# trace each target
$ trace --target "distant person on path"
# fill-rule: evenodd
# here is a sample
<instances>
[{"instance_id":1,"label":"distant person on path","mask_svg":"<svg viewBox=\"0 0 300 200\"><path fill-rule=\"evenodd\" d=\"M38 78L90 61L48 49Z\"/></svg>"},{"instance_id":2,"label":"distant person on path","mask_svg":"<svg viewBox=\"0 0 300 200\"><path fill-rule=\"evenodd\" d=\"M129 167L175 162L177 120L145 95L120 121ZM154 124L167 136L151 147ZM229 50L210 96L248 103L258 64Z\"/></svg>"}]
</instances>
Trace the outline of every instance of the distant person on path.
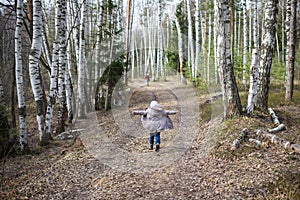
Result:
<instances>
[{"instance_id":1,"label":"distant person on path","mask_svg":"<svg viewBox=\"0 0 300 200\"><path fill-rule=\"evenodd\" d=\"M145 77L146 81L146 85L149 86L150 78L149 74L147 73Z\"/></svg>"},{"instance_id":2,"label":"distant person on path","mask_svg":"<svg viewBox=\"0 0 300 200\"><path fill-rule=\"evenodd\" d=\"M172 110L166 110L161 106L159 105L157 101L151 101L150 106L150 107L145 110L137 110L133 111L133 114L140 115L142 115L141 119L143 127L148 131L150 132L149 145L149 149L153 151L154 141L154 137L156 146L155 147L155 151L158 152L160 148L160 133L165 130L168 129L173 129L173 124L169 116L168 115L172 114L176 114L176 111Z\"/></svg>"}]
</instances>

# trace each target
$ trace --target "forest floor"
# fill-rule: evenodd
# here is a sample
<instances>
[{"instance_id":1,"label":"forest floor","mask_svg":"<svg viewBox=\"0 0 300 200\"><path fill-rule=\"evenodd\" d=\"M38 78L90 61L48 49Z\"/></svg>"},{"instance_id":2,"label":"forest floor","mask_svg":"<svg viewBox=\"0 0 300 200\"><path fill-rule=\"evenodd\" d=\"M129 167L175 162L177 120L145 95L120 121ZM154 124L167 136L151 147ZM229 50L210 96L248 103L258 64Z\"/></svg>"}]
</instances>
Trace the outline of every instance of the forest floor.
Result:
<instances>
[{"instance_id":1,"label":"forest floor","mask_svg":"<svg viewBox=\"0 0 300 200\"><path fill-rule=\"evenodd\" d=\"M111 112L94 112L88 115L86 120L76 120L75 126L70 124L64 138L57 138L44 148L37 145L38 141L36 130L30 130L30 138L31 152L26 155L12 155L1 160L0 199L215 199L300 199L300 155L289 151L280 146L271 143L262 147L248 141L248 138L258 138L255 133L257 129L267 130L273 127L272 119L266 113L256 112L253 117L243 116L222 122L222 110L221 97L211 89L211 94L195 96L193 87L182 85L176 78L163 82L151 82L149 87L144 86L144 80L140 80L130 83L131 89L122 94L129 101L123 100L124 106L114 107ZM145 109L154 98L167 109L176 110L177 114L171 116L175 129L161 133L161 152L148 150L148 133L142 129L139 116L133 116L129 113L135 109ZM270 96L271 104L281 123L286 124L286 129L275 134L289 141L300 144L300 104L293 103L287 104L280 102L281 98L275 94ZM232 144L244 128L249 129L249 135L236 151L231 149ZM299 90L295 94L299 98Z\"/></svg>"}]
</instances>

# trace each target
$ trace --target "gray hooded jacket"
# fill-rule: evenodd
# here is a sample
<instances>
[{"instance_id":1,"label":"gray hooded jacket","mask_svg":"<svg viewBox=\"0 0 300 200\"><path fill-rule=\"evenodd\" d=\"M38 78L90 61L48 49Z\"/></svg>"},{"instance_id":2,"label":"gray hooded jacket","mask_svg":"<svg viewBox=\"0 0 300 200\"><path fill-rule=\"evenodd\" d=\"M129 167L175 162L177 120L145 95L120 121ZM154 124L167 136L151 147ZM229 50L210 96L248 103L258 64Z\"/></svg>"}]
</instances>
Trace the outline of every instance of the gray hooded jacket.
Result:
<instances>
[{"instance_id":1,"label":"gray hooded jacket","mask_svg":"<svg viewBox=\"0 0 300 200\"><path fill-rule=\"evenodd\" d=\"M138 114L142 115L141 119L143 127L151 133L160 132L161 132L167 129L173 129L173 124L168 114L176 114L176 111L171 111L173 110L168 111L164 110L165 109L157 104L157 103L153 105L151 101L150 107L143 111L134 111L134 114Z\"/></svg>"}]
</instances>

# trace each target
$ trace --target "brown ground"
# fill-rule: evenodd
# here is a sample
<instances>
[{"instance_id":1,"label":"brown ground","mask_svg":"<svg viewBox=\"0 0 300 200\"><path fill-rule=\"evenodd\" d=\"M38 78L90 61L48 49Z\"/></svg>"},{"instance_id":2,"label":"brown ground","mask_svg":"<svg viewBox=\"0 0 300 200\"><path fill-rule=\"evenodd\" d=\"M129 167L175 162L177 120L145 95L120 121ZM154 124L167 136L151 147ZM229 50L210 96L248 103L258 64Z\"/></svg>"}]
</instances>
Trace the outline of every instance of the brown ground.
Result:
<instances>
[{"instance_id":1,"label":"brown ground","mask_svg":"<svg viewBox=\"0 0 300 200\"><path fill-rule=\"evenodd\" d=\"M241 117L222 124L218 111L219 105L218 100L213 103L205 103L209 96L197 97L200 105L200 117L199 130L192 142L177 159L164 165L155 165L158 159L169 160L169 154L165 152L169 143L179 134L183 115L177 98L172 91L172 87L183 87L174 80L163 83L151 83L150 87L144 87L144 80L134 83L137 88L130 98L129 109L142 109L147 106L150 100L155 98L168 109L178 110L178 115L172 117L176 129L162 134L162 149L160 153L150 152L147 148L148 135L144 131L145 136L135 137L122 132L115 123L117 114L109 113L97 113L98 125L99 130L103 131L115 147L137 155L153 156L152 164L150 171L125 170L120 166L119 170L104 164L99 160L80 136L67 140L55 140L48 146L43 148L32 145L37 143L35 134L31 136L32 152L27 155L15 155L2 160L2 165L0 199L300 199L300 156L290 152L278 146L271 144L269 148L260 147L246 141L242 143L240 148L234 151L230 150L232 142L238 137L240 131L246 127L250 130L250 138L256 138L255 129L267 129L272 127L272 121L266 114L256 113L254 118ZM300 144L300 112L299 105L292 106L279 106L273 109L278 115L281 122L286 124L287 129L276 135ZM85 127L69 127L75 129L84 128L79 132L74 132L70 135L88 134L90 124L85 123ZM139 126L139 117L130 116L134 123ZM105 144L99 144L98 149L106 148ZM137 163L136 166L142 168L142 164Z\"/></svg>"}]
</instances>

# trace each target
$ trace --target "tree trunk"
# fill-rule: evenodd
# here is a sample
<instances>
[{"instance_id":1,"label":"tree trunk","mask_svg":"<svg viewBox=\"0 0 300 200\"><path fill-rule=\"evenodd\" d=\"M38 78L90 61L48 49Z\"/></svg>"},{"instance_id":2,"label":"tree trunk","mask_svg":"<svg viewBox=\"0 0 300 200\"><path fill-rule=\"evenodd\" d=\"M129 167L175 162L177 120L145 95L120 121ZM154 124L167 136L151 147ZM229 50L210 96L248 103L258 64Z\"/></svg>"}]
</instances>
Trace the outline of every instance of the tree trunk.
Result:
<instances>
[{"instance_id":1,"label":"tree trunk","mask_svg":"<svg viewBox=\"0 0 300 200\"><path fill-rule=\"evenodd\" d=\"M224 119L230 118L241 113L242 109L241 103L236 82L235 79L233 67L231 59L230 46L230 20L229 7L228 0L216 0L215 5L215 10L217 17L217 24L214 26L218 26L216 35L217 37L217 58L218 64L220 71L220 81L222 84L223 99L224 109Z\"/></svg>"},{"instance_id":2,"label":"tree trunk","mask_svg":"<svg viewBox=\"0 0 300 200\"><path fill-rule=\"evenodd\" d=\"M0 80L0 124L0 157L1 157L5 154L7 149L6 149L9 143L9 126L6 109L4 98L4 92L2 82L0 78ZM26 130L26 123L25 120L24 120L25 123L22 123L23 126L25 124L25 129L20 125L20 137L21 150L25 150L28 149L27 135ZM20 123L24 121L20 120ZM25 137L21 138L23 135Z\"/></svg>"},{"instance_id":3,"label":"tree trunk","mask_svg":"<svg viewBox=\"0 0 300 200\"><path fill-rule=\"evenodd\" d=\"M50 135L51 133L52 135L52 123L54 108L54 106L56 102L57 86L58 73L59 59L59 40L60 24L60 20L59 16L61 15L60 4L61 0L56 0L55 15L55 38L53 42L53 49L51 70L50 83L50 90L48 103L46 113L46 133Z\"/></svg>"},{"instance_id":4,"label":"tree trunk","mask_svg":"<svg viewBox=\"0 0 300 200\"><path fill-rule=\"evenodd\" d=\"M81 11L80 27L80 31L79 48L79 52L78 81L78 117L80 118L84 118L86 117L85 104L86 104L85 97L85 70L86 66L85 43L85 39L86 35L85 31L86 15L86 4L85 0L82 0L81 3L82 4Z\"/></svg>"},{"instance_id":5,"label":"tree trunk","mask_svg":"<svg viewBox=\"0 0 300 200\"><path fill-rule=\"evenodd\" d=\"M286 87L285 98L287 101L291 101L293 96L294 84L294 73L295 53L296 33L296 21L297 1L295 0L291 0L291 11L290 18L289 23L290 21L289 33L287 30L287 35L289 35L288 39L289 39L287 48L286 75Z\"/></svg>"},{"instance_id":6,"label":"tree trunk","mask_svg":"<svg viewBox=\"0 0 300 200\"><path fill-rule=\"evenodd\" d=\"M211 49L211 45L212 29L212 25L211 21L212 21L211 13L209 13L208 32L208 43L207 58L207 85L211 84L210 83L210 65Z\"/></svg>"},{"instance_id":7,"label":"tree trunk","mask_svg":"<svg viewBox=\"0 0 300 200\"><path fill-rule=\"evenodd\" d=\"M175 17L175 24L177 29L178 39L178 45L179 61L179 70L181 81L181 82L185 82L185 78L183 72L184 63L183 56L183 41L182 36L181 29L180 25L176 16Z\"/></svg>"},{"instance_id":8,"label":"tree trunk","mask_svg":"<svg viewBox=\"0 0 300 200\"><path fill-rule=\"evenodd\" d=\"M165 73L164 65L163 64L163 38L162 21L162 0L159 0L158 11L158 36L158 44L157 63L157 76L156 74L157 79L162 80L166 80Z\"/></svg>"},{"instance_id":9,"label":"tree trunk","mask_svg":"<svg viewBox=\"0 0 300 200\"><path fill-rule=\"evenodd\" d=\"M17 3L17 19L15 33L15 71L17 91L18 100L18 104L19 126L19 139L21 150L22 151L26 151L29 147L28 145L26 123L26 107L24 91L23 73L22 56L22 36L23 18L24 20L23 13L23 0L18 0Z\"/></svg>"},{"instance_id":10,"label":"tree trunk","mask_svg":"<svg viewBox=\"0 0 300 200\"><path fill-rule=\"evenodd\" d=\"M264 23L263 27L264 29L262 37L263 38L261 46L260 58L259 73L258 89L257 98L257 107L265 111L268 107L268 99L270 83L270 74L272 63L273 54L274 50L275 36L277 20L278 2L278 0L268 0L265 5L265 14Z\"/></svg>"},{"instance_id":11,"label":"tree trunk","mask_svg":"<svg viewBox=\"0 0 300 200\"><path fill-rule=\"evenodd\" d=\"M231 0L230 4L231 12L231 25L230 23L231 27L231 57L232 63L234 66L234 57L235 41L235 27L236 23L235 16L235 0Z\"/></svg>"},{"instance_id":12,"label":"tree trunk","mask_svg":"<svg viewBox=\"0 0 300 200\"><path fill-rule=\"evenodd\" d=\"M128 84L128 70L130 54L130 32L131 26L130 28L131 10L131 0L128 0L127 5L127 14L126 31L126 61L124 71L124 82L127 87Z\"/></svg>"},{"instance_id":13,"label":"tree trunk","mask_svg":"<svg viewBox=\"0 0 300 200\"><path fill-rule=\"evenodd\" d=\"M27 0L27 17L29 24L29 35L31 42L33 38L33 9L34 11L33 6L33 1L35 0Z\"/></svg>"},{"instance_id":14,"label":"tree trunk","mask_svg":"<svg viewBox=\"0 0 300 200\"><path fill-rule=\"evenodd\" d=\"M66 88L66 96L68 115L68 123L72 123L73 117L74 117L73 110L73 90L71 73L72 59L71 45L71 41L70 38L67 42L66 57L67 57L66 62L65 82ZM71 19L70 15L68 14L66 18L67 22L67 33L70 37L71 29L70 25L72 20ZM70 3L71 2L67 2L67 13L69 13Z\"/></svg>"},{"instance_id":15,"label":"tree trunk","mask_svg":"<svg viewBox=\"0 0 300 200\"><path fill-rule=\"evenodd\" d=\"M187 4L188 18L188 45L190 50L190 54L188 63L191 67L192 71L192 80L194 80L196 76L196 71L194 59L195 58L194 53L194 46L193 28L192 24L191 7L191 0L187 0Z\"/></svg>"},{"instance_id":16,"label":"tree trunk","mask_svg":"<svg viewBox=\"0 0 300 200\"><path fill-rule=\"evenodd\" d=\"M254 17L254 28L253 26L254 32L254 48L252 51L252 58L250 70L250 83L248 96L247 109L247 113L248 115L252 115L254 110L254 106L256 99L257 92L258 76L259 53L259 45L258 41L259 37L258 28L258 15L257 8L258 0L255 0Z\"/></svg>"},{"instance_id":17,"label":"tree trunk","mask_svg":"<svg viewBox=\"0 0 300 200\"><path fill-rule=\"evenodd\" d=\"M67 7L66 0L60 0L60 17L59 24L60 28L59 37L59 61L58 82L58 106L57 119L56 130L56 134L59 134L65 131L65 123L67 111L66 108L66 89L65 84L66 62L66 38L67 27L66 24L66 15Z\"/></svg>"},{"instance_id":18,"label":"tree trunk","mask_svg":"<svg viewBox=\"0 0 300 200\"><path fill-rule=\"evenodd\" d=\"M218 28L217 22L218 23L217 19L218 13L216 12L214 12L214 56L215 54L214 59L214 68L215 80L215 84L218 84L220 80L219 81L219 76L218 71L219 71L218 67L217 52L217 37L216 35ZM214 5L217 5L216 0L214 0Z\"/></svg>"},{"instance_id":19,"label":"tree trunk","mask_svg":"<svg viewBox=\"0 0 300 200\"><path fill-rule=\"evenodd\" d=\"M50 136L45 130L45 99L43 87L41 77L39 65L39 61L41 54L43 41L42 43L43 32L42 34L43 27L42 22L43 24L42 17L42 6L40 0L34 0L33 3L33 36L30 54L29 57L29 64L30 78L33 94L34 92L34 98L36 103L37 111L37 116L38 128L40 139L41 145L49 143Z\"/></svg>"},{"instance_id":20,"label":"tree trunk","mask_svg":"<svg viewBox=\"0 0 300 200\"><path fill-rule=\"evenodd\" d=\"M196 48L195 51L195 67L197 71L200 69L200 51L201 47L200 40L200 22L200 0L196 0L195 5L196 3L195 20L195 31L196 33L195 38L196 36L195 43L196 43L195 48Z\"/></svg>"},{"instance_id":21,"label":"tree trunk","mask_svg":"<svg viewBox=\"0 0 300 200\"><path fill-rule=\"evenodd\" d=\"M243 66L242 81L244 88L246 88L246 84L247 64L248 44L248 36L249 32L247 10L246 0L243 0L243 33L243 39L244 37L243 46Z\"/></svg>"}]
</instances>

